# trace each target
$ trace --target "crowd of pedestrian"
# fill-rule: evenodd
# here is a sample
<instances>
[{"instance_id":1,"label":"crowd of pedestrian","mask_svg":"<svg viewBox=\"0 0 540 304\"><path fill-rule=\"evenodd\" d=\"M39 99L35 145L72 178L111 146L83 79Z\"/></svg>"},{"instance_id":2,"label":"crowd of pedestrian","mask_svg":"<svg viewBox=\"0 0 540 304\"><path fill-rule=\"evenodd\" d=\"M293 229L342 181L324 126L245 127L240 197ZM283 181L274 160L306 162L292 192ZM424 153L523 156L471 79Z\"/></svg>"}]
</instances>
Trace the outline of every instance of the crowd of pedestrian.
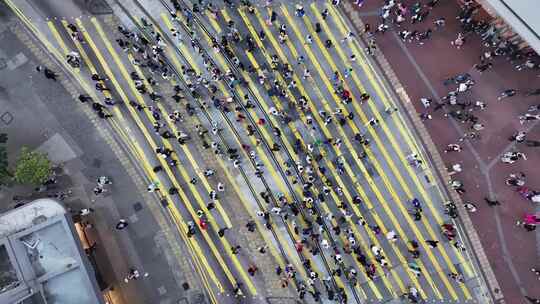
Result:
<instances>
[{"instance_id":1,"label":"crowd of pedestrian","mask_svg":"<svg viewBox=\"0 0 540 304\"><path fill-rule=\"evenodd\" d=\"M443 80L443 85L447 88L447 92L439 101L432 97L422 97L419 102L422 109L419 114L422 121L432 120L437 112L443 112L443 116L461 124L462 135L453 142L448 144L443 151L447 153L462 152L463 141L477 141L481 139L485 129L491 129L489 125L482 121L489 104L498 102L515 103L517 98L531 100L531 97L540 95L540 89L531 86L533 81L523 84L526 88L501 88L496 100L476 100L471 98L470 92L481 79L483 74L490 73L499 65L505 65L504 61L510 62L516 73L536 71L540 70L540 58L536 52L530 48L523 48L519 41L507 38L501 25L483 17L487 15L477 13L482 9L475 0L460 1L461 6L457 17L460 28L454 39L449 44L460 50L474 40L480 39L482 52L477 63L472 66L474 72L466 71ZM433 9L438 1L418 2L409 8L400 1L385 0L380 14L381 22L377 27L377 33L369 33L370 38L377 34L381 35L390 28L394 28L404 42L423 44L445 29L446 19L436 15L437 11ZM540 107L534 105L513 119L523 125L507 137L512 147L500 155L500 162L510 167L533 166L527 159L525 150L540 146L540 140L531 138L532 134L531 124L540 119ZM511 173L506 180L506 185L516 192L516 201L520 197L531 203L528 212L516 221L516 226L523 227L525 231L534 231L540 221L539 216L534 210L540 201L540 190L537 185L528 184L524 172ZM462 196L466 197L465 185L458 178L460 170L449 170L453 179L449 186ZM475 203L465 200L464 205L469 212L477 212L477 207ZM499 201L486 197L485 202L492 207L500 205ZM433 16L433 23L427 22L429 14ZM533 303L540 302L540 300L527 297ZM415 23L415 30L408 27ZM372 27L367 23L367 29ZM530 153L537 152L529 149Z\"/></svg>"},{"instance_id":2,"label":"crowd of pedestrian","mask_svg":"<svg viewBox=\"0 0 540 304\"><path fill-rule=\"evenodd\" d=\"M179 28L170 29L174 44L190 45L206 68L201 74L189 65L181 66L180 76L185 86L175 85L173 96L159 95L159 83L175 76L165 57L166 39L147 19L140 19L144 32L132 31L122 26L118 27L117 46L132 56L131 63L144 72L130 72L132 84L152 105L129 101L130 106L140 112L147 111L153 119L153 132L164 141L174 141L181 145L193 143L202 145L203 149L230 161L234 168L242 167L242 150L226 147L216 139L221 130L216 122L209 129L198 123L194 130L174 132L167 122L180 126L188 119L202 111L216 110L225 114L232 113L236 121L255 142L255 147L243 143L242 148L255 163L255 176L262 177L265 169L255 150L265 139L259 136L258 128L267 128L271 123L265 116L257 119L255 125L248 120L249 110L257 107L249 93L239 102L237 96L217 93L221 83L233 90L246 82L237 71L246 72L272 95L285 100L305 116L306 128L316 131L314 117L319 115L325 126L333 124L341 126L356 118L352 112L345 115L339 107L334 113L311 108L306 96L300 96L296 103L294 93L299 80L310 81L312 76L302 55L294 62L284 62L276 55L271 56L271 70L245 65L235 53L235 48L244 48L250 52L256 52L255 38L265 40L267 33L261 29L257 37L242 34L234 21L230 20L223 34L211 38L212 49L229 59L234 66L225 71L215 64L199 41L193 15L207 10L212 17L217 15L216 9L209 1L201 1L187 9L178 0L173 0L172 21L187 26L186 34ZM408 271L420 277L425 271L419 262L424 248L419 241L401 236L392 230L384 231L377 225L361 218L353 223L351 207L363 203L358 194L349 202L342 198L338 206L341 214L322 214L318 207L331 196L343 197L343 190L336 181L326 177L319 146L341 147L342 138L329 138L320 142L305 142L299 139L294 143L294 152L301 161L285 163L293 184L301 185L303 192L300 205L288 200L286 195L261 192L260 197L272 207L257 212L258 217L244 224L249 232L255 232L257 220L270 230L281 220L293 227L295 249L303 258L303 266L309 274L309 278L299 278L294 265L276 266L276 272L284 289L293 281L301 300L308 292L318 301L324 288L328 298L347 302L347 293L332 283L334 276L343 278L352 286L359 285L359 270L371 280L391 269L388 259L378 244L371 244L366 251L355 235L356 226L369 231L388 243L405 242ZM466 130L463 136L447 146L445 153L462 152L461 141L478 139L485 127L477 114L487 109L487 102L467 100L467 95L476 82L468 72L443 80L449 92L439 101L427 97L420 100L427 112L420 114L423 120L433 119L433 112L443 110L447 118L461 122ZM381 12L381 21L374 34L367 23L363 33L368 39L367 54L376 54L376 35L382 35L392 27L396 27L402 40L411 43L425 44L446 26L444 18L437 19L420 31L406 29L408 23L423 25L437 4L437 0L408 4L391 0L386 0ZM518 59L520 51L514 49L510 43L497 42L488 23L474 20L475 4L466 0L459 17L463 30L452 43L456 48L464 47L468 36L474 33L481 35L491 50L484 54L474 68L483 74L493 68L493 57L504 56ZM103 101L97 101L85 94L78 96L81 102L92 102L92 107L101 118L111 118L110 109L117 104L110 96L106 77L94 73L95 90L103 95ZM450 219L440 226L441 238L461 252L467 249L458 239L457 227L450 220L458 216L456 204L448 201L443 208ZM356 102L343 82L355 71L348 67L342 74L338 71L330 75L336 94L344 104L369 102L370 95L364 92ZM226 191L225 185L214 177L215 169L207 168L203 171L204 179L216 186L208 193L206 210L214 209L222 192ZM290 31L274 9L270 9L267 25L275 29L279 44L288 44ZM199 208L196 218L187 221L187 236L193 237L200 233L207 233L209 220L207 213ZM506 183L532 202L540 200L540 193L525 187L524 175L512 175ZM173 170L180 162L174 149L161 145L153 151ZM424 213L420 199L414 198L405 202L413 221L421 221ZM332 262L329 273L319 273L311 259L316 259L319 254L330 254ZM515 150L504 153L500 161L510 164L527 159L523 152ZM174 196L180 192L176 187L162 190L159 181L151 181L147 191L163 196L163 191ZM290 113L271 107L267 113L287 126L292 120ZM303 43L308 47L325 31L317 21ZM516 224L533 231L539 218L528 213ZM535 141L529 140L525 131L517 130L510 140L534 147ZM100 176L93 191L96 196L104 193L111 182L106 176ZM179 109L165 114L155 103L171 98ZM540 118L539 106L518 117L522 124ZM270 146L273 153L283 149L277 140L285 130L273 125L272 132L275 142ZM356 134L354 138L364 150L360 157L368 157L369 139L363 134ZM515 68L521 70L538 67L532 54L524 54L525 62ZM408 286L404 296L414 303L421 300L416 286ZM69 52L66 62L75 69L82 65L78 52ZM498 99L503 102L517 94L518 90L504 89ZM418 155L411 154L406 158L412 166L420 167L424 164ZM454 179L450 186L460 194L466 193L463 183ZM246 270L254 278L260 271L258 265L254 262L247 265ZM461 273L451 272L447 276L460 285L465 279ZM39 66L37 70L56 82L56 76L53 71ZM140 277L138 270L132 268L125 279L126 283ZM301 4L295 6L295 18L305 18L306 12ZM255 9L249 1L241 0L241 5L248 13L255 14ZM246 249L236 243L229 249L233 255L242 254ZM75 25L69 24L73 39L82 40ZM424 240L429 249L437 248L441 240ZM121 218L116 225L117 230L124 230L130 223ZM350 32L339 42L346 43L356 39L355 33ZM335 165L340 176L345 171L344 164L337 159ZM477 212L476 204L466 201L465 206L469 212ZM371 117L365 127L376 128L380 122ZM336 47L332 39L323 39L325 49ZM268 247L261 244L253 254L266 254ZM233 291L236 296L242 296L242 284L238 282ZM228 226L215 231L219 237L225 237ZM200 178L193 175L188 183L196 186ZM320 12L323 21L330 16L328 10ZM357 270L349 260L357 261L362 268ZM161 164L152 169L157 173L164 169ZM528 90L529 96L538 95L540 91ZM497 201L486 199L489 205L498 205ZM389 108L384 111L390 114L398 109ZM234 1L224 1L228 6L235 6ZM341 1L333 0L330 4L339 5ZM364 1L355 1L355 5L362 6ZM356 60L355 55L349 55L352 62Z\"/></svg>"}]
</instances>

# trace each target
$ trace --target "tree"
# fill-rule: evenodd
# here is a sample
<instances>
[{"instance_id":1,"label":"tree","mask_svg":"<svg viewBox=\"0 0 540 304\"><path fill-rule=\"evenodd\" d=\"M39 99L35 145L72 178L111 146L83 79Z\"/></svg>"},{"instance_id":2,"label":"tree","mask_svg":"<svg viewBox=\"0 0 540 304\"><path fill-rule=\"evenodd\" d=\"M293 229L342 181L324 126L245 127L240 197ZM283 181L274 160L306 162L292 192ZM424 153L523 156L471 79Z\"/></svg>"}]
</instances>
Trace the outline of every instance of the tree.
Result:
<instances>
[{"instance_id":1,"label":"tree","mask_svg":"<svg viewBox=\"0 0 540 304\"><path fill-rule=\"evenodd\" d=\"M23 147L18 158L14 174L14 178L16 182L24 184L29 184L37 186L46 181L50 176L52 171L51 167L51 163L46 154L34 151L31 151L28 147Z\"/></svg>"},{"instance_id":2,"label":"tree","mask_svg":"<svg viewBox=\"0 0 540 304\"><path fill-rule=\"evenodd\" d=\"M4 185L8 183L12 176L10 172L8 170L8 166L7 149L5 144L7 143L7 134L3 133L0 133L0 185Z\"/></svg>"}]
</instances>

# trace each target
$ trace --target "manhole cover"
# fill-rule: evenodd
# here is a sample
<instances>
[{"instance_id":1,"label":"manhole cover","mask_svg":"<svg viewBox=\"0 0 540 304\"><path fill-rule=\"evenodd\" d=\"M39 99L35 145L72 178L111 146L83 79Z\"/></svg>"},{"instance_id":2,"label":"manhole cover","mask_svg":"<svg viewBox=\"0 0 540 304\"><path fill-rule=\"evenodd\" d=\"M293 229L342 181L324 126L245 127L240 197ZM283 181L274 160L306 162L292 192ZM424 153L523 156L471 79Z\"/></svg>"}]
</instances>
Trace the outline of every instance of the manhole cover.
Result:
<instances>
[{"instance_id":1,"label":"manhole cover","mask_svg":"<svg viewBox=\"0 0 540 304\"><path fill-rule=\"evenodd\" d=\"M133 209L134 207L135 212L137 212L143 209L143 207L141 203L139 202L137 202L133 204Z\"/></svg>"},{"instance_id":2,"label":"manhole cover","mask_svg":"<svg viewBox=\"0 0 540 304\"><path fill-rule=\"evenodd\" d=\"M0 116L0 120L6 124L7 125L8 125L12 122L14 118L12 114L11 113L6 111Z\"/></svg>"},{"instance_id":3,"label":"manhole cover","mask_svg":"<svg viewBox=\"0 0 540 304\"><path fill-rule=\"evenodd\" d=\"M94 158L92 162L92 166L96 168L100 168L101 166L101 160L97 158Z\"/></svg>"},{"instance_id":4,"label":"manhole cover","mask_svg":"<svg viewBox=\"0 0 540 304\"><path fill-rule=\"evenodd\" d=\"M161 296L167 293L167 291L165 287L163 286L161 286L157 289L160 296Z\"/></svg>"}]
</instances>

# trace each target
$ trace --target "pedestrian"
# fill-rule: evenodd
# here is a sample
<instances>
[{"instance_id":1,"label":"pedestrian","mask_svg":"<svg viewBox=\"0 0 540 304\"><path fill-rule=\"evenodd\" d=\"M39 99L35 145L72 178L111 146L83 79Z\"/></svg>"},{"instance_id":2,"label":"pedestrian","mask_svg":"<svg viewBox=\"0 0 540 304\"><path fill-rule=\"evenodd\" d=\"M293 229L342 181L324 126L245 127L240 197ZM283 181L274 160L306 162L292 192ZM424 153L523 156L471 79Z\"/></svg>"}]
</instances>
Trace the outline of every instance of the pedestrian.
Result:
<instances>
[{"instance_id":1,"label":"pedestrian","mask_svg":"<svg viewBox=\"0 0 540 304\"><path fill-rule=\"evenodd\" d=\"M431 104L432 100L433 99L429 98L422 97L420 100L421 102L425 108L429 108Z\"/></svg>"},{"instance_id":2,"label":"pedestrian","mask_svg":"<svg viewBox=\"0 0 540 304\"><path fill-rule=\"evenodd\" d=\"M535 268L531 268L531 270L537 277L539 281L540 279L540 270Z\"/></svg>"},{"instance_id":3,"label":"pedestrian","mask_svg":"<svg viewBox=\"0 0 540 304\"><path fill-rule=\"evenodd\" d=\"M332 47L333 45L332 41L329 39L328 38L325 42L325 47L328 49Z\"/></svg>"},{"instance_id":4,"label":"pedestrian","mask_svg":"<svg viewBox=\"0 0 540 304\"><path fill-rule=\"evenodd\" d=\"M242 247L240 245L236 245L236 246L231 247L231 250L234 255L238 254L240 250Z\"/></svg>"},{"instance_id":5,"label":"pedestrian","mask_svg":"<svg viewBox=\"0 0 540 304\"><path fill-rule=\"evenodd\" d=\"M92 208L84 208L80 210L79 213L80 216L86 216L94 212L94 209Z\"/></svg>"},{"instance_id":6,"label":"pedestrian","mask_svg":"<svg viewBox=\"0 0 540 304\"><path fill-rule=\"evenodd\" d=\"M525 140L525 145L527 145L529 147L540 147L540 141L536 140Z\"/></svg>"},{"instance_id":7,"label":"pedestrian","mask_svg":"<svg viewBox=\"0 0 540 304\"><path fill-rule=\"evenodd\" d=\"M409 270L414 273L417 277L420 277L421 275L421 268L413 261L411 262L409 262L408 265Z\"/></svg>"},{"instance_id":8,"label":"pedestrian","mask_svg":"<svg viewBox=\"0 0 540 304\"><path fill-rule=\"evenodd\" d=\"M500 100L510 97L515 96L516 92L516 90L514 89L507 89L503 91L502 91L497 99Z\"/></svg>"},{"instance_id":9,"label":"pedestrian","mask_svg":"<svg viewBox=\"0 0 540 304\"><path fill-rule=\"evenodd\" d=\"M515 141L517 143L523 143L521 142L525 141L526 132L522 131L519 132L509 137L509 141Z\"/></svg>"},{"instance_id":10,"label":"pedestrian","mask_svg":"<svg viewBox=\"0 0 540 304\"><path fill-rule=\"evenodd\" d=\"M444 153L453 152L461 152L461 146L457 144L448 144L446 150L445 148Z\"/></svg>"},{"instance_id":11,"label":"pedestrian","mask_svg":"<svg viewBox=\"0 0 540 304\"><path fill-rule=\"evenodd\" d=\"M460 32L455 40L454 40L450 43L455 46L458 50L462 47L465 42L464 35Z\"/></svg>"},{"instance_id":12,"label":"pedestrian","mask_svg":"<svg viewBox=\"0 0 540 304\"><path fill-rule=\"evenodd\" d=\"M81 103L84 103L90 101L91 103L92 99L90 96L89 96L85 94L80 94L78 98Z\"/></svg>"},{"instance_id":13,"label":"pedestrian","mask_svg":"<svg viewBox=\"0 0 540 304\"><path fill-rule=\"evenodd\" d=\"M246 228L247 228L249 232L255 232L256 226L256 225L255 221L251 220L249 220L246 224Z\"/></svg>"},{"instance_id":14,"label":"pedestrian","mask_svg":"<svg viewBox=\"0 0 540 304\"><path fill-rule=\"evenodd\" d=\"M468 212L469 212L473 213L477 211L477 207L472 203L470 202L466 202L465 201L464 206Z\"/></svg>"},{"instance_id":15,"label":"pedestrian","mask_svg":"<svg viewBox=\"0 0 540 304\"><path fill-rule=\"evenodd\" d=\"M436 29L439 29L445 26L445 18L439 18L434 21L434 22Z\"/></svg>"},{"instance_id":16,"label":"pedestrian","mask_svg":"<svg viewBox=\"0 0 540 304\"><path fill-rule=\"evenodd\" d=\"M326 18L327 18L329 14L329 11L326 7L321 13L323 21L324 20L326 20Z\"/></svg>"},{"instance_id":17,"label":"pedestrian","mask_svg":"<svg viewBox=\"0 0 540 304\"><path fill-rule=\"evenodd\" d=\"M505 181L506 185L510 186L521 187L525 185L525 179L526 175L522 172L518 172L520 173L512 173L507 177Z\"/></svg>"},{"instance_id":18,"label":"pedestrian","mask_svg":"<svg viewBox=\"0 0 540 304\"><path fill-rule=\"evenodd\" d=\"M421 113L419 116L422 121L432 120L433 119L432 115L426 112L425 113Z\"/></svg>"},{"instance_id":19,"label":"pedestrian","mask_svg":"<svg viewBox=\"0 0 540 304\"><path fill-rule=\"evenodd\" d=\"M230 228L226 227L223 227L225 228L220 228L218 231L218 236L220 237L224 237L225 232Z\"/></svg>"},{"instance_id":20,"label":"pedestrian","mask_svg":"<svg viewBox=\"0 0 540 304\"><path fill-rule=\"evenodd\" d=\"M538 223L540 223L540 217L538 217L534 214L530 214L526 213L524 216L522 221L518 221L516 222L516 226L520 226L524 228L528 231L533 231L535 230Z\"/></svg>"},{"instance_id":21,"label":"pedestrian","mask_svg":"<svg viewBox=\"0 0 540 304\"><path fill-rule=\"evenodd\" d=\"M438 245L439 241L433 240L426 240L426 242L430 248L436 248Z\"/></svg>"},{"instance_id":22,"label":"pedestrian","mask_svg":"<svg viewBox=\"0 0 540 304\"><path fill-rule=\"evenodd\" d=\"M50 79L54 81L57 81L57 74L53 71L47 68L45 68L44 71L45 77L48 79Z\"/></svg>"},{"instance_id":23,"label":"pedestrian","mask_svg":"<svg viewBox=\"0 0 540 304\"><path fill-rule=\"evenodd\" d=\"M508 151L501 156L501 160L503 163L512 164L518 160L521 159L527 160L526 156L523 152Z\"/></svg>"},{"instance_id":24,"label":"pedestrian","mask_svg":"<svg viewBox=\"0 0 540 304\"><path fill-rule=\"evenodd\" d=\"M464 283L464 279L462 274L452 272L447 275L454 280L459 283Z\"/></svg>"},{"instance_id":25,"label":"pedestrian","mask_svg":"<svg viewBox=\"0 0 540 304\"><path fill-rule=\"evenodd\" d=\"M120 219L116 225L116 229L118 230L122 230L128 226L130 224L124 219Z\"/></svg>"},{"instance_id":26,"label":"pedestrian","mask_svg":"<svg viewBox=\"0 0 540 304\"><path fill-rule=\"evenodd\" d=\"M102 186L102 187L106 185L110 185L113 183L110 180L107 176L100 176L99 178L98 176L97 182L98 186Z\"/></svg>"},{"instance_id":27,"label":"pedestrian","mask_svg":"<svg viewBox=\"0 0 540 304\"><path fill-rule=\"evenodd\" d=\"M269 247L266 245L265 246L261 246L256 249L262 254L265 254L266 253L266 249Z\"/></svg>"},{"instance_id":28,"label":"pedestrian","mask_svg":"<svg viewBox=\"0 0 540 304\"><path fill-rule=\"evenodd\" d=\"M387 240L391 242L394 242L398 240L398 236L395 231L391 230L392 231L389 231L386 235Z\"/></svg>"},{"instance_id":29,"label":"pedestrian","mask_svg":"<svg viewBox=\"0 0 540 304\"><path fill-rule=\"evenodd\" d=\"M485 197L484 199L488 205L489 206L491 207L500 205L500 202L497 200L490 200L489 198Z\"/></svg>"},{"instance_id":30,"label":"pedestrian","mask_svg":"<svg viewBox=\"0 0 540 304\"><path fill-rule=\"evenodd\" d=\"M147 190L147 191L151 193L157 191L159 191L159 182L152 182L148 185Z\"/></svg>"},{"instance_id":31,"label":"pedestrian","mask_svg":"<svg viewBox=\"0 0 540 304\"><path fill-rule=\"evenodd\" d=\"M485 63L475 64L473 67L481 74L492 67L494 65L490 62Z\"/></svg>"},{"instance_id":32,"label":"pedestrian","mask_svg":"<svg viewBox=\"0 0 540 304\"><path fill-rule=\"evenodd\" d=\"M95 86L96 90L101 92L105 91L109 91L111 90L106 87L100 82L96 83Z\"/></svg>"}]
</instances>

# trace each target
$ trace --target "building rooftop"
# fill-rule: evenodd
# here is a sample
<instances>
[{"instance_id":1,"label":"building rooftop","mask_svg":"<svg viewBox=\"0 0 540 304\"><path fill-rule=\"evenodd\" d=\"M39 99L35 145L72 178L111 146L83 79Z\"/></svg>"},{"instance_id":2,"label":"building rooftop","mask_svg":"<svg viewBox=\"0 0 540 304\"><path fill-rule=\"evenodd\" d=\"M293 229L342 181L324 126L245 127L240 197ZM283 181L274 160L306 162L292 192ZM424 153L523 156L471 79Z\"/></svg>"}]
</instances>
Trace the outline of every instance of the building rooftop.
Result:
<instances>
[{"instance_id":1,"label":"building rooftop","mask_svg":"<svg viewBox=\"0 0 540 304\"><path fill-rule=\"evenodd\" d=\"M538 8L540 4L537 0L521 0L517 1L501 0L482 0L481 3L488 4L488 7L484 6L488 11L493 10L507 22L512 28L518 34L538 53L540 53L540 18L538 18Z\"/></svg>"},{"instance_id":2,"label":"building rooftop","mask_svg":"<svg viewBox=\"0 0 540 304\"><path fill-rule=\"evenodd\" d=\"M49 199L40 199L0 215L0 303L75 303L86 304L103 303L102 297L95 279L94 271L91 266L81 245L70 215L59 202Z\"/></svg>"}]
</instances>

